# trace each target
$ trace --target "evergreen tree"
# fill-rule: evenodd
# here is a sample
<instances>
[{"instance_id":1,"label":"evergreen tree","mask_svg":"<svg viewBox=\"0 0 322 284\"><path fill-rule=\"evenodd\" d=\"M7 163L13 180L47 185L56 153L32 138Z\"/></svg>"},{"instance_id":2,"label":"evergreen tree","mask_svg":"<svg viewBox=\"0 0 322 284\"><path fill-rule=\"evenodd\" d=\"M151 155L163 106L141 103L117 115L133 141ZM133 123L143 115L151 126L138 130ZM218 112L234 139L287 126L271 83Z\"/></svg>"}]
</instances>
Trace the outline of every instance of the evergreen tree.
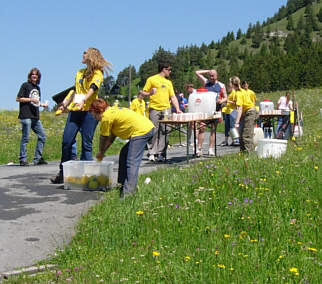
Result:
<instances>
[{"instance_id":1,"label":"evergreen tree","mask_svg":"<svg viewBox=\"0 0 322 284\"><path fill-rule=\"evenodd\" d=\"M211 49L215 49L215 42L212 40L208 47Z\"/></svg>"},{"instance_id":2,"label":"evergreen tree","mask_svg":"<svg viewBox=\"0 0 322 284\"><path fill-rule=\"evenodd\" d=\"M251 38L252 30L252 24L250 23L247 30L246 34L246 38L249 39Z\"/></svg>"},{"instance_id":3,"label":"evergreen tree","mask_svg":"<svg viewBox=\"0 0 322 284\"><path fill-rule=\"evenodd\" d=\"M294 30L294 24L292 15L291 14L288 18L287 27L286 26L287 30L291 31Z\"/></svg>"},{"instance_id":4,"label":"evergreen tree","mask_svg":"<svg viewBox=\"0 0 322 284\"><path fill-rule=\"evenodd\" d=\"M241 38L242 36L242 32L240 28L239 28L237 32L236 38L237 40Z\"/></svg>"},{"instance_id":5,"label":"evergreen tree","mask_svg":"<svg viewBox=\"0 0 322 284\"><path fill-rule=\"evenodd\" d=\"M319 21L322 22L322 7L321 7L317 15Z\"/></svg>"}]
</instances>

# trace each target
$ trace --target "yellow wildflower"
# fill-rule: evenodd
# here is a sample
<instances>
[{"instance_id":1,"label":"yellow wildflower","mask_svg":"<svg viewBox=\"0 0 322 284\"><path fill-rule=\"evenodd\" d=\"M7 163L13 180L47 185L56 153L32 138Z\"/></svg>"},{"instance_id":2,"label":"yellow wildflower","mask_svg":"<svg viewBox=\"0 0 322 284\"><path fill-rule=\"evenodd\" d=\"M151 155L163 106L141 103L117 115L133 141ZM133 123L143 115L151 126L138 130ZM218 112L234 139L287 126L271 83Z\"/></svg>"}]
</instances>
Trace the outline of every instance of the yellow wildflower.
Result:
<instances>
[{"instance_id":1,"label":"yellow wildflower","mask_svg":"<svg viewBox=\"0 0 322 284\"><path fill-rule=\"evenodd\" d=\"M140 210L135 213L138 215L143 215L144 213L144 212Z\"/></svg>"},{"instance_id":2,"label":"yellow wildflower","mask_svg":"<svg viewBox=\"0 0 322 284\"><path fill-rule=\"evenodd\" d=\"M160 254L158 251L153 251L152 254L153 252L153 256L157 257L161 255Z\"/></svg>"},{"instance_id":3,"label":"yellow wildflower","mask_svg":"<svg viewBox=\"0 0 322 284\"><path fill-rule=\"evenodd\" d=\"M278 170L276 170L276 174L279 175L280 173L280 171Z\"/></svg>"},{"instance_id":4,"label":"yellow wildflower","mask_svg":"<svg viewBox=\"0 0 322 284\"><path fill-rule=\"evenodd\" d=\"M293 135L291 139L293 140L291 141L293 141L297 140L296 139Z\"/></svg>"},{"instance_id":5,"label":"yellow wildflower","mask_svg":"<svg viewBox=\"0 0 322 284\"><path fill-rule=\"evenodd\" d=\"M314 166L314 170L318 171L317 170L319 169L318 166Z\"/></svg>"},{"instance_id":6,"label":"yellow wildflower","mask_svg":"<svg viewBox=\"0 0 322 284\"><path fill-rule=\"evenodd\" d=\"M225 269L227 267L223 264L218 264L217 267L223 269Z\"/></svg>"},{"instance_id":7,"label":"yellow wildflower","mask_svg":"<svg viewBox=\"0 0 322 284\"><path fill-rule=\"evenodd\" d=\"M217 249L215 252L215 255L219 255L219 251Z\"/></svg>"},{"instance_id":8,"label":"yellow wildflower","mask_svg":"<svg viewBox=\"0 0 322 284\"><path fill-rule=\"evenodd\" d=\"M313 248L309 247L308 250L313 252L317 252L318 250L315 248Z\"/></svg>"},{"instance_id":9,"label":"yellow wildflower","mask_svg":"<svg viewBox=\"0 0 322 284\"><path fill-rule=\"evenodd\" d=\"M224 234L225 239L226 238L230 238L230 235L228 234Z\"/></svg>"},{"instance_id":10,"label":"yellow wildflower","mask_svg":"<svg viewBox=\"0 0 322 284\"><path fill-rule=\"evenodd\" d=\"M191 259L189 258L191 257L187 256L183 259L187 262Z\"/></svg>"},{"instance_id":11,"label":"yellow wildflower","mask_svg":"<svg viewBox=\"0 0 322 284\"><path fill-rule=\"evenodd\" d=\"M245 239L243 238L247 237L248 234L246 233L248 232L242 231L239 236L240 239Z\"/></svg>"},{"instance_id":12,"label":"yellow wildflower","mask_svg":"<svg viewBox=\"0 0 322 284\"><path fill-rule=\"evenodd\" d=\"M297 147L297 150L300 151L304 148L301 147Z\"/></svg>"},{"instance_id":13,"label":"yellow wildflower","mask_svg":"<svg viewBox=\"0 0 322 284\"><path fill-rule=\"evenodd\" d=\"M298 276L299 274L298 269L294 267L292 267L288 270L292 273L293 273Z\"/></svg>"}]
</instances>

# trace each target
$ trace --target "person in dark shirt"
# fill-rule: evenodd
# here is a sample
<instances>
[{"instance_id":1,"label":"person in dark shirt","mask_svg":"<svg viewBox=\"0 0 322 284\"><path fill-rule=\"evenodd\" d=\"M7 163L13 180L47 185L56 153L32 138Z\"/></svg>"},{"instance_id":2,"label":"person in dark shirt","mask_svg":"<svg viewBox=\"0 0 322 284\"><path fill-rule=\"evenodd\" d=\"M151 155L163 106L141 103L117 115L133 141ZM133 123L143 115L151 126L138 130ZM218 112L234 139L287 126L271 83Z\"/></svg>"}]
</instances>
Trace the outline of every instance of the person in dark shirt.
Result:
<instances>
[{"instance_id":1,"label":"person in dark shirt","mask_svg":"<svg viewBox=\"0 0 322 284\"><path fill-rule=\"evenodd\" d=\"M17 96L16 101L19 102L19 117L22 127L22 135L20 145L20 152L19 156L20 166L28 166L27 158L27 154L26 147L29 141L30 128L37 136L37 145L36 145L33 163L35 165L43 165L48 163L42 157L44 145L46 140L46 136L39 118L39 107L48 107L48 104L44 104L40 103L41 94L39 84L40 84L41 74L38 68L32 68L28 74L28 78L27 82L23 83L21 86Z\"/></svg>"}]
</instances>

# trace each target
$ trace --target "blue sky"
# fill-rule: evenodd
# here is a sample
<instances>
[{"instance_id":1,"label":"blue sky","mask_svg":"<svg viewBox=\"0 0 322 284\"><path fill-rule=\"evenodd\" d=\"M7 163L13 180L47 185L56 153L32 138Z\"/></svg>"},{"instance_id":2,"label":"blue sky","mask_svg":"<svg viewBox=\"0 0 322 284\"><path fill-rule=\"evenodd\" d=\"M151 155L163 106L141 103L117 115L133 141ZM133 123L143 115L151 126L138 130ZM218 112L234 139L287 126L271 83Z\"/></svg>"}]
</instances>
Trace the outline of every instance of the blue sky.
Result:
<instances>
[{"instance_id":1,"label":"blue sky","mask_svg":"<svg viewBox=\"0 0 322 284\"><path fill-rule=\"evenodd\" d=\"M212 40L217 41L231 31L237 32L240 27L244 33L250 23L262 22L275 14L282 5L286 5L287 0L237 0L223 1L205 0L200 2L191 0L181 1L172 0L154 1L141 0L135 1L111 1L105 0L88 1L80 0L76 1L60 0L53 1L33 0L23 1L15 0L1 2L0 17L0 24L2 64L0 70L1 86L0 97L1 101L0 110L9 109L18 109L18 104L15 99L21 84L26 80L27 74L32 67L38 67L42 73L41 87L42 95L42 101L49 100L51 108L54 104L50 97L72 85L76 71L84 66L81 62L83 51L90 47L95 47L99 49L107 60L113 64L113 70L111 74L116 79L118 73L130 64L135 66L137 70L144 61L152 57L153 53L161 46L166 50L176 52L177 48L193 44L200 46L202 42L209 44Z\"/></svg>"}]
</instances>

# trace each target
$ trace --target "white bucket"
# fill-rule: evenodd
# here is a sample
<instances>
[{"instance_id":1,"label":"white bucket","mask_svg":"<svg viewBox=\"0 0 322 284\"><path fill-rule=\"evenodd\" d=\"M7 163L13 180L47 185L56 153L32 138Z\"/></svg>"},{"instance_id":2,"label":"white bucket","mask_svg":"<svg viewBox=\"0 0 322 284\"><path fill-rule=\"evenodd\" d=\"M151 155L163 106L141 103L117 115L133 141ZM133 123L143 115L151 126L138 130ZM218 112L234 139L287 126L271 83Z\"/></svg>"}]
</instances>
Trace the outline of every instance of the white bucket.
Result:
<instances>
[{"instance_id":1,"label":"white bucket","mask_svg":"<svg viewBox=\"0 0 322 284\"><path fill-rule=\"evenodd\" d=\"M286 152L287 146L287 140L277 139L259 139L258 142L258 146L256 147L257 155L261 158L273 157L274 158L279 158Z\"/></svg>"},{"instance_id":2,"label":"white bucket","mask_svg":"<svg viewBox=\"0 0 322 284\"><path fill-rule=\"evenodd\" d=\"M258 140L263 139L264 139L264 133L262 128L260 127L255 127L254 129L254 133L253 142L255 146L258 144Z\"/></svg>"}]
</instances>

